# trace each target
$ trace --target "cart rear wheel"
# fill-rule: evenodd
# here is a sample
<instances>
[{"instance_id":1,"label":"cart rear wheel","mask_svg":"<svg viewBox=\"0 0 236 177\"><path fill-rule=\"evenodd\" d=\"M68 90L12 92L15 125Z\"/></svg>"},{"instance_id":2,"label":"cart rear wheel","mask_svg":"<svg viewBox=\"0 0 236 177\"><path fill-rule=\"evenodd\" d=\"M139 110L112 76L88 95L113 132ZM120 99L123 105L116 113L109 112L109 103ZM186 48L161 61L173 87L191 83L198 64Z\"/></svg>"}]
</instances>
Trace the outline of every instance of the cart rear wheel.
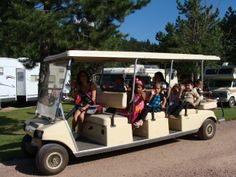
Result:
<instances>
[{"instance_id":1,"label":"cart rear wheel","mask_svg":"<svg viewBox=\"0 0 236 177\"><path fill-rule=\"evenodd\" d=\"M205 120L203 124L199 130L198 135L199 138L205 140L207 140L213 138L215 134L216 130L216 126L214 121L210 119L206 119L208 120Z\"/></svg>"},{"instance_id":2,"label":"cart rear wheel","mask_svg":"<svg viewBox=\"0 0 236 177\"><path fill-rule=\"evenodd\" d=\"M32 137L30 135L26 134L23 138L21 144L21 148L25 155L26 154L27 156L34 157L36 154L38 149L36 148L38 147L32 146L31 141L32 141Z\"/></svg>"},{"instance_id":3,"label":"cart rear wheel","mask_svg":"<svg viewBox=\"0 0 236 177\"><path fill-rule=\"evenodd\" d=\"M42 147L38 152L36 158L36 165L38 169L42 174L47 175L54 175L64 170L67 165L69 160L69 156L67 150L62 146L58 144L52 143L51 144L47 144Z\"/></svg>"}]
</instances>

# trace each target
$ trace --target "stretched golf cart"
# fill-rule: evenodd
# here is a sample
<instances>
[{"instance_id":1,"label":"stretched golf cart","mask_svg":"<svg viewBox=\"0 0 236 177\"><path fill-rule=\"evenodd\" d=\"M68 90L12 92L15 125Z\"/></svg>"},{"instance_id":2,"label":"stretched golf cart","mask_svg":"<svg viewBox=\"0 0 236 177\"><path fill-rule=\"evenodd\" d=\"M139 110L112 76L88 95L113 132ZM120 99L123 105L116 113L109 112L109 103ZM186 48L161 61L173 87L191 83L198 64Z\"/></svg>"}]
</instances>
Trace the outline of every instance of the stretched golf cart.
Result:
<instances>
[{"instance_id":1,"label":"stretched golf cart","mask_svg":"<svg viewBox=\"0 0 236 177\"><path fill-rule=\"evenodd\" d=\"M199 109L189 109L180 113L179 119L169 119L165 117L165 112L149 113L146 118L142 127L138 129L132 130L132 126L128 118L118 114L114 110L114 113L104 113L88 115L85 120L82 137L77 139L72 132L68 123L69 116L65 115L62 107L61 100L63 96L63 88L66 84L65 79L72 63L73 62L134 62L134 66L133 89L135 84L136 68L137 64L140 60L156 62L171 61L171 72L172 70L174 61L192 61L221 60L215 56L162 53L128 52L102 51L91 51L71 50L60 54L47 57L44 61L49 63L49 72L46 78L48 82L42 89L39 95L36 114L34 119L25 122L24 129L26 134L22 142L23 150L29 154L36 156L36 163L37 167L42 174L51 175L59 173L67 166L69 159L69 155L73 155L76 157L86 156L138 146L148 144L191 134L197 133L201 139L210 139L215 135L217 118L212 110L205 110L204 106ZM132 92L131 100L127 100L127 92L108 91L97 89L97 104L115 109L124 109L134 101L134 88Z\"/></svg>"}]
</instances>

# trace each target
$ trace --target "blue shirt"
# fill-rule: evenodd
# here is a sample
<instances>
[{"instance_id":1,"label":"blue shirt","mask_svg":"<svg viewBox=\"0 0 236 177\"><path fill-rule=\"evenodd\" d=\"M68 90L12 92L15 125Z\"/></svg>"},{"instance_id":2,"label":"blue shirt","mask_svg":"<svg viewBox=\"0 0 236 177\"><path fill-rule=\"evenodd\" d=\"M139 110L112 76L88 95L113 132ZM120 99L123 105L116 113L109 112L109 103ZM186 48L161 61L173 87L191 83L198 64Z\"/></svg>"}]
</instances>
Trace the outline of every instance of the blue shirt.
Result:
<instances>
[{"instance_id":1,"label":"blue shirt","mask_svg":"<svg viewBox=\"0 0 236 177\"><path fill-rule=\"evenodd\" d=\"M154 112L160 112L161 110L161 103L163 100L163 95L161 94L157 95L154 95L147 106L146 107L149 111L153 111L151 110L154 109Z\"/></svg>"}]
</instances>

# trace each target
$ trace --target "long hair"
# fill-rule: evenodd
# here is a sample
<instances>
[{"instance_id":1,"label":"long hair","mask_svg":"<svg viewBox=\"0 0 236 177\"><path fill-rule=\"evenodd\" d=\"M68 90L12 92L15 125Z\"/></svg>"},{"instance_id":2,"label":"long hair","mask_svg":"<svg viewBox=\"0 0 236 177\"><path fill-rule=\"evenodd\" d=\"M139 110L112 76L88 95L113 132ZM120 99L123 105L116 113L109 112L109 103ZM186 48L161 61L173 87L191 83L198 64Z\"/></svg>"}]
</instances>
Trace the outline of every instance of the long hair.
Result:
<instances>
[{"instance_id":1,"label":"long hair","mask_svg":"<svg viewBox=\"0 0 236 177\"><path fill-rule=\"evenodd\" d=\"M156 72L154 76L157 77L159 77L161 82L167 82L165 80L162 72Z\"/></svg>"},{"instance_id":2,"label":"long hair","mask_svg":"<svg viewBox=\"0 0 236 177\"><path fill-rule=\"evenodd\" d=\"M81 86L82 84L80 78L81 74L85 74L87 78L87 82L89 83L90 81L90 77L88 73L84 70L81 70L77 75L76 81L77 81L78 86Z\"/></svg>"}]
</instances>

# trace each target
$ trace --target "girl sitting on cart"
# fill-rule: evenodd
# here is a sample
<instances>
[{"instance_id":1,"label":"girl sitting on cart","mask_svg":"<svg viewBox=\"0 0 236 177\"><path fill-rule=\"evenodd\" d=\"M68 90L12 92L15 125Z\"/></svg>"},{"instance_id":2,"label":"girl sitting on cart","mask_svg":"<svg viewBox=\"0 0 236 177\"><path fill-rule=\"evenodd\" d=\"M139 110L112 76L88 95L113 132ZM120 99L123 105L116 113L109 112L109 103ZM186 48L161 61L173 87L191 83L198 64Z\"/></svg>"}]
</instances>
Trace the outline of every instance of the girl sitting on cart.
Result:
<instances>
[{"instance_id":1,"label":"girl sitting on cart","mask_svg":"<svg viewBox=\"0 0 236 177\"><path fill-rule=\"evenodd\" d=\"M165 96L161 93L162 91L161 83L157 82L158 83L155 83L154 87L151 92L151 93L147 99L147 102L149 102L142 111L137 118L135 123L134 124L135 127L138 128L143 125L143 121L144 121L149 111L150 112L159 112L164 109L165 109L166 104L167 100Z\"/></svg>"},{"instance_id":2,"label":"girl sitting on cart","mask_svg":"<svg viewBox=\"0 0 236 177\"><path fill-rule=\"evenodd\" d=\"M131 105L124 110L119 110L118 112L124 116L126 116L130 118L131 125L135 123L137 118L142 111L144 107L145 103L146 95L146 91L145 93L143 82L138 78L136 78L135 83L135 93L134 102L130 104L133 104ZM130 91L133 89L129 88L128 87L128 91ZM129 94L129 98L131 96L131 94ZM127 99L129 100L131 99ZM133 112L132 110L133 108Z\"/></svg>"},{"instance_id":3,"label":"girl sitting on cart","mask_svg":"<svg viewBox=\"0 0 236 177\"><path fill-rule=\"evenodd\" d=\"M72 122L72 131L75 131L77 125L79 125L79 129L78 129L81 134L83 126L83 124L85 117L85 115L88 109L91 105L95 104L96 98L96 85L90 81L90 79L88 73L85 71L80 71L77 75L77 82L78 83L74 84L72 82L72 96L75 98L76 110L73 117Z\"/></svg>"}]
</instances>

